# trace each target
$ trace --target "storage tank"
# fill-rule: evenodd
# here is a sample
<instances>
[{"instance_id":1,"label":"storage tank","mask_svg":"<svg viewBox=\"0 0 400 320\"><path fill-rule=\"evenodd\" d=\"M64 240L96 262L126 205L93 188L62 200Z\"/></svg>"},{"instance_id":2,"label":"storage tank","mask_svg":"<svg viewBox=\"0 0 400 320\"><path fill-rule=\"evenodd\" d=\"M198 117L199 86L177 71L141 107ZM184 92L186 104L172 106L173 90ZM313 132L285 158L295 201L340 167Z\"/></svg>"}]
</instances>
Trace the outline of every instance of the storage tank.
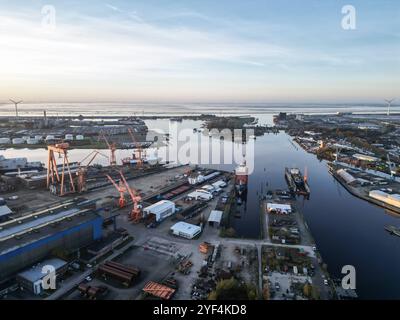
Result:
<instances>
[{"instance_id":1,"label":"storage tank","mask_svg":"<svg viewBox=\"0 0 400 320\"><path fill-rule=\"evenodd\" d=\"M27 140L27 144L32 145L38 144L39 142L40 141L34 138L30 138Z\"/></svg>"},{"instance_id":2,"label":"storage tank","mask_svg":"<svg viewBox=\"0 0 400 320\"><path fill-rule=\"evenodd\" d=\"M22 138L13 138L12 141L13 144L22 144L26 141Z\"/></svg>"},{"instance_id":3,"label":"storage tank","mask_svg":"<svg viewBox=\"0 0 400 320\"><path fill-rule=\"evenodd\" d=\"M76 135L76 140L84 140L84 136L82 135Z\"/></svg>"},{"instance_id":4,"label":"storage tank","mask_svg":"<svg viewBox=\"0 0 400 320\"><path fill-rule=\"evenodd\" d=\"M0 144L9 144L11 142L10 138L0 138Z\"/></svg>"},{"instance_id":5,"label":"storage tank","mask_svg":"<svg viewBox=\"0 0 400 320\"><path fill-rule=\"evenodd\" d=\"M72 141L74 139L72 134L66 134L65 136L65 140L69 140Z\"/></svg>"}]
</instances>

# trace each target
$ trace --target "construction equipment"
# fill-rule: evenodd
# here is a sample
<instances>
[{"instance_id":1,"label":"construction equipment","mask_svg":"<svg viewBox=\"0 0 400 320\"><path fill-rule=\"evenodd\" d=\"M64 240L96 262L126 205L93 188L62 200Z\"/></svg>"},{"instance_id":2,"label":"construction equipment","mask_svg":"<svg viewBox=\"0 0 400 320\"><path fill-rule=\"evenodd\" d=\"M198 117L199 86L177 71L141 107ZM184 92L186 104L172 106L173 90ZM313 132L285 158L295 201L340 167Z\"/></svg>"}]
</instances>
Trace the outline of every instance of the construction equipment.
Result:
<instances>
[{"instance_id":1,"label":"construction equipment","mask_svg":"<svg viewBox=\"0 0 400 320\"><path fill-rule=\"evenodd\" d=\"M68 193L73 193L76 191L74 182L71 170L67 152L68 152L69 144L67 143L61 143L54 145L49 145L48 148L47 175L47 187L51 192L60 196L63 196ZM63 158L62 162L61 173L59 173L57 162L55 154L58 154L59 158ZM67 173L67 179L69 179L69 183L68 188L65 184L65 177Z\"/></svg>"},{"instance_id":2,"label":"construction equipment","mask_svg":"<svg viewBox=\"0 0 400 320\"><path fill-rule=\"evenodd\" d=\"M142 199L135 189L131 188L122 172L123 171L119 171L121 178L118 185L109 175L106 175L109 180L114 186L118 191L120 193L119 206L121 208L125 207L127 203L125 198L125 194L127 191L129 195L133 204L133 207L130 216L131 220L135 223L139 223L142 218L142 208L141 204Z\"/></svg>"},{"instance_id":3,"label":"construction equipment","mask_svg":"<svg viewBox=\"0 0 400 320\"><path fill-rule=\"evenodd\" d=\"M123 171L119 171L120 175L125 186L131 198L133 205L133 209L132 209L130 217L134 223L139 223L142 218L142 212L140 203L142 200L141 196L136 192L136 190L131 188L127 182L127 181L122 172Z\"/></svg>"},{"instance_id":4,"label":"construction equipment","mask_svg":"<svg viewBox=\"0 0 400 320\"><path fill-rule=\"evenodd\" d=\"M114 142L110 143L107 138L103 131L102 133L101 131L101 136L106 143L110 151L110 166L116 166L117 162L115 153L117 149L116 147L116 143Z\"/></svg>"},{"instance_id":5,"label":"construction equipment","mask_svg":"<svg viewBox=\"0 0 400 320\"><path fill-rule=\"evenodd\" d=\"M125 195L126 189L121 180L120 180L118 184L117 184L111 176L107 174L108 175L106 175L108 179L114 186L118 191L120 195L119 202L119 206L120 208L124 208L126 206L126 202Z\"/></svg>"},{"instance_id":6,"label":"construction equipment","mask_svg":"<svg viewBox=\"0 0 400 320\"><path fill-rule=\"evenodd\" d=\"M108 159L109 157L97 150L94 150L78 163L79 164L79 168L77 173L78 179L78 192L83 192L87 191L86 181L87 177L87 169L97 156L98 155L100 155ZM87 163L86 165L81 165L88 159L90 159Z\"/></svg>"},{"instance_id":7,"label":"construction equipment","mask_svg":"<svg viewBox=\"0 0 400 320\"><path fill-rule=\"evenodd\" d=\"M143 152L143 150L141 146L137 141L135 137L131 128L128 128L128 131L131 138L136 147L136 148L133 155L135 160L137 160L137 167L140 168L142 167L145 160L145 152Z\"/></svg>"}]
</instances>

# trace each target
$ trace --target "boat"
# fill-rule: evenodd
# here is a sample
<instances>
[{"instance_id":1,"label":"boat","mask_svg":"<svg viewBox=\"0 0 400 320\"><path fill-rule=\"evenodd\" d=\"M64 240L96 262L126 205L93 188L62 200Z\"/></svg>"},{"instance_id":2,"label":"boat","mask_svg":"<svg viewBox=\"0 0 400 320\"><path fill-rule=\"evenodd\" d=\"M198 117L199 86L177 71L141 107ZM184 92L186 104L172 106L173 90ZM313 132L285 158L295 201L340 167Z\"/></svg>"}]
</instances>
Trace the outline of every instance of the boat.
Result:
<instances>
[{"instance_id":1,"label":"boat","mask_svg":"<svg viewBox=\"0 0 400 320\"><path fill-rule=\"evenodd\" d=\"M395 235L400 237L400 228L398 228L394 226L388 225L389 226L385 226L385 230L388 231L391 235Z\"/></svg>"},{"instance_id":2,"label":"boat","mask_svg":"<svg viewBox=\"0 0 400 320\"><path fill-rule=\"evenodd\" d=\"M310 194L310 188L307 182L307 177L303 177L302 173L301 172L298 168L285 168L285 177L288 183L290 189L294 194L309 196Z\"/></svg>"},{"instance_id":3,"label":"boat","mask_svg":"<svg viewBox=\"0 0 400 320\"><path fill-rule=\"evenodd\" d=\"M236 194L241 200L246 201L247 195L248 174L248 168L245 161L243 161L235 170L235 190Z\"/></svg>"}]
</instances>

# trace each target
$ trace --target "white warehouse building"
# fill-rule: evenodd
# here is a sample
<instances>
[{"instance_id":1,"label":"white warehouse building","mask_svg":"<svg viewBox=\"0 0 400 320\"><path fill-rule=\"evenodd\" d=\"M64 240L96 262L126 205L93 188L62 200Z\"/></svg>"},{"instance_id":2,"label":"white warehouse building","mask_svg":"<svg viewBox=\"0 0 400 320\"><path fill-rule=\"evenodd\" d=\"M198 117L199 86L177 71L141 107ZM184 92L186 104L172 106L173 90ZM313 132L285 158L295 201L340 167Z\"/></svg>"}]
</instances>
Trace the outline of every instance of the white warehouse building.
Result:
<instances>
[{"instance_id":1,"label":"white warehouse building","mask_svg":"<svg viewBox=\"0 0 400 320\"><path fill-rule=\"evenodd\" d=\"M171 201L166 200L162 200L158 202L143 209L144 216L146 217L152 214L155 215L156 221L159 222L175 213L175 203Z\"/></svg>"},{"instance_id":2,"label":"white warehouse building","mask_svg":"<svg viewBox=\"0 0 400 320\"><path fill-rule=\"evenodd\" d=\"M267 203L267 212L269 213L273 213L288 214L292 213L292 209L291 205L286 204L272 203Z\"/></svg>"},{"instance_id":3,"label":"white warehouse building","mask_svg":"<svg viewBox=\"0 0 400 320\"><path fill-rule=\"evenodd\" d=\"M373 190L369 192L369 196L374 199L381 201L387 204L391 205L395 207L400 208L400 194L389 194L385 192L378 190Z\"/></svg>"},{"instance_id":4,"label":"white warehouse building","mask_svg":"<svg viewBox=\"0 0 400 320\"><path fill-rule=\"evenodd\" d=\"M178 236L188 239L192 239L201 233L201 227L191 224L184 222L178 222L171 227L172 234Z\"/></svg>"}]
</instances>

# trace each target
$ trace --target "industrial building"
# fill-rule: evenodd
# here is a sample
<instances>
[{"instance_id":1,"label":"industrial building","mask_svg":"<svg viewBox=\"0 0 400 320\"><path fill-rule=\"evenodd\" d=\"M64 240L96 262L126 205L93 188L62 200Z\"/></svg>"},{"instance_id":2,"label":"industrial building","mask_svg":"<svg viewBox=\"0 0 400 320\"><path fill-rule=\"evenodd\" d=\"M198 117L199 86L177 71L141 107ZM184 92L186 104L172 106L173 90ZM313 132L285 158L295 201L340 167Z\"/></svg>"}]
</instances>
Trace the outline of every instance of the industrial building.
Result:
<instances>
[{"instance_id":1,"label":"industrial building","mask_svg":"<svg viewBox=\"0 0 400 320\"><path fill-rule=\"evenodd\" d=\"M271 203L267 203L267 212L270 213L288 214L292 213L292 209L291 205L287 204Z\"/></svg>"},{"instance_id":2,"label":"industrial building","mask_svg":"<svg viewBox=\"0 0 400 320\"><path fill-rule=\"evenodd\" d=\"M38 211L0 223L0 281L5 280L20 270L37 262L45 258L56 249L61 250L66 253L71 253L84 246L90 244L93 240L100 239L102 235L102 225L103 219L95 212L90 209L83 208L73 201L66 202Z\"/></svg>"},{"instance_id":3,"label":"industrial building","mask_svg":"<svg viewBox=\"0 0 400 320\"><path fill-rule=\"evenodd\" d=\"M201 233L201 227L191 224L184 222L178 222L171 227L172 234L178 236L188 239L192 239Z\"/></svg>"},{"instance_id":4,"label":"industrial building","mask_svg":"<svg viewBox=\"0 0 400 320\"><path fill-rule=\"evenodd\" d=\"M384 192L380 190L373 190L369 192L369 196L374 199L381 201L387 204L391 205L395 207L400 208L400 194L391 194Z\"/></svg>"},{"instance_id":5,"label":"industrial building","mask_svg":"<svg viewBox=\"0 0 400 320\"><path fill-rule=\"evenodd\" d=\"M11 213L12 213L11 209L6 205L0 205L0 223L6 220Z\"/></svg>"},{"instance_id":6,"label":"industrial building","mask_svg":"<svg viewBox=\"0 0 400 320\"><path fill-rule=\"evenodd\" d=\"M57 278L66 272L69 264L65 261L57 258L53 258L44 261L18 274L16 278L18 284L24 289L36 295L41 294L44 289L43 286L43 278L48 274L45 272L43 272L43 267L47 266L51 266L54 270L56 274L55 280L57 285Z\"/></svg>"},{"instance_id":7,"label":"industrial building","mask_svg":"<svg viewBox=\"0 0 400 320\"><path fill-rule=\"evenodd\" d=\"M218 228L221 224L221 223L223 212L218 210L212 210L209 216L208 221L207 221L209 225Z\"/></svg>"},{"instance_id":8,"label":"industrial building","mask_svg":"<svg viewBox=\"0 0 400 320\"><path fill-rule=\"evenodd\" d=\"M154 221L159 222L175 213L175 203L171 201L167 200L162 200L158 202L143 209L144 218L150 215L154 215L156 220Z\"/></svg>"}]
</instances>

